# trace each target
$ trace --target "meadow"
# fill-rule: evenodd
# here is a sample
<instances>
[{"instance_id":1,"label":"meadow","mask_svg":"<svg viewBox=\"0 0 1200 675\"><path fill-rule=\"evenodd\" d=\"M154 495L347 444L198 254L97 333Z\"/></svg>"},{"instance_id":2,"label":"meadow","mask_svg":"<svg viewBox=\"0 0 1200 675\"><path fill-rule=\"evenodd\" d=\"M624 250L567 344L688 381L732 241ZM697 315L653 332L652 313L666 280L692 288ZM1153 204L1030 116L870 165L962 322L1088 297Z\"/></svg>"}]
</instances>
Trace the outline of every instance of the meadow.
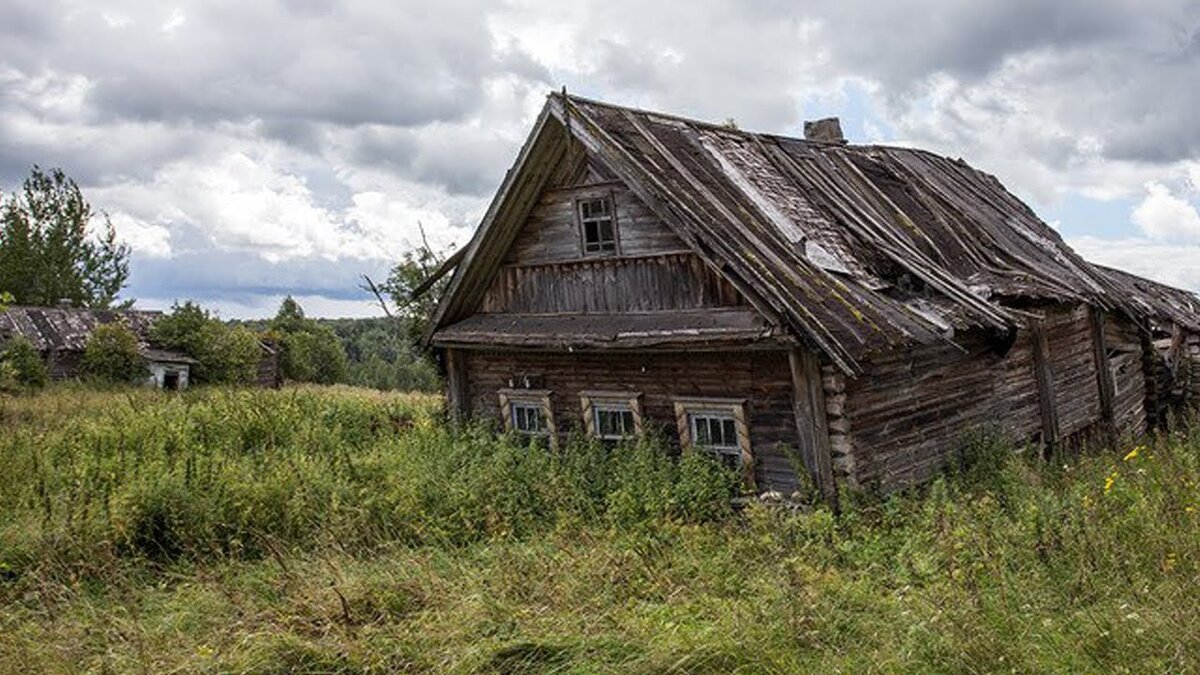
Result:
<instances>
[{"instance_id":1,"label":"meadow","mask_svg":"<svg viewBox=\"0 0 1200 675\"><path fill-rule=\"evenodd\" d=\"M674 458L652 439L611 450L574 438L557 453L472 428L453 430L441 422L439 398L336 387L268 391L209 388L174 395L140 389L96 390L62 384L35 395L0 398L0 673L83 672L186 673L726 673L1199 672L1200 648L1200 428L1182 424L1171 434L1049 464L995 438L964 440L971 463L925 487L880 499L844 494L840 515L820 506L729 505L735 478L699 454Z\"/></svg>"}]
</instances>

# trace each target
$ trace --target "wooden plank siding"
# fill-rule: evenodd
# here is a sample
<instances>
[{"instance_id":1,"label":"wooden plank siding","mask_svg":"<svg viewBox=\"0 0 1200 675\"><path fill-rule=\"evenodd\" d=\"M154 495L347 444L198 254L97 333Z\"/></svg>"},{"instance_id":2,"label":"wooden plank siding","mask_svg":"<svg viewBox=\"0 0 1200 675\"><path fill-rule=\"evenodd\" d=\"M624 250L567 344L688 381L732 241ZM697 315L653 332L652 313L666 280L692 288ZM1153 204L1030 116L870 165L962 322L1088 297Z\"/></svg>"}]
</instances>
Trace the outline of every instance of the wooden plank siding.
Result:
<instances>
[{"instance_id":1,"label":"wooden plank siding","mask_svg":"<svg viewBox=\"0 0 1200 675\"><path fill-rule=\"evenodd\" d=\"M981 332L955 336L959 346L936 344L882 354L870 361L865 376L843 380L830 372L826 377L826 399L838 401L836 389L845 388L845 403L830 411L834 466L848 483L886 492L927 480L957 457L963 441L974 429L990 428L1019 443L1044 435L1042 406L1035 363L1036 338L1031 330L1021 330L1007 353L1000 355ZM1064 444L1077 444L1082 437L1105 429L1091 322L1086 305L1045 309L1046 358L1050 389ZM1113 414L1118 434L1140 434L1145 430L1144 383L1140 368L1141 351L1136 327L1120 316L1109 316L1103 325L1106 351L1113 383Z\"/></svg>"},{"instance_id":2,"label":"wooden plank siding","mask_svg":"<svg viewBox=\"0 0 1200 675\"><path fill-rule=\"evenodd\" d=\"M605 313L683 310L746 305L732 285L710 268L631 192L618 182L608 181L597 184L561 187L544 190L522 226L477 310L484 313ZM576 212L577 200L599 197L611 198L614 208L617 254L584 256L581 233Z\"/></svg>"},{"instance_id":3,"label":"wooden plank siding","mask_svg":"<svg viewBox=\"0 0 1200 675\"><path fill-rule=\"evenodd\" d=\"M671 445L679 446L674 404L676 398L745 398L751 446L755 460L754 481L758 490L776 490L788 495L798 487L793 466L797 440L788 356L786 351L729 353L709 356L683 353L565 354L486 351L464 351L463 355L469 375L468 397L472 413L479 419L500 421L499 392L525 375L533 375L540 389L548 390L559 433L567 434L585 429L580 396L591 390L640 393L645 427L653 433L661 433Z\"/></svg>"},{"instance_id":4,"label":"wooden plank siding","mask_svg":"<svg viewBox=\"0 0 1200 675\"><path fill-rule=\"evenodd\" d=\"M1104 323L1105 341L1114 382L1114 413L1118 434L1140 434L1146 429L1148 419L1145 404L1147 388L1145 378L1142 374L1140 337L1137 327L1114 316Z\"/></svg>"},{"instance_id":5,"label":"wooden plank siding","mask_svg":"<svg viewBox=\"0 0 1200 675\"><path fill-rule=\"evenodd\" d=\"M707 268L697 256L689 253L650 256L598 258L536 265L509 265L502 268L482 301L480 311L486 313L605 313L683 310L739 306L745 304L731 285Z\"/></svg>"},{"instance_id":6,"label":"wooden plank siding","mask_svg":"<svg viewBox=\"0 0 1200 675\"><path fill-rule=\"evenodd\" d=\"M608 196L612 199L619 241L619 254L625 256L636 256L659 253L687 251L688 247L629 190L617 181L597 184L544 190L518 232L504 260L505 264L532 264L579 259L583 257L581 234L575 211L576 200Z\"/></svg>"}]
</instances>

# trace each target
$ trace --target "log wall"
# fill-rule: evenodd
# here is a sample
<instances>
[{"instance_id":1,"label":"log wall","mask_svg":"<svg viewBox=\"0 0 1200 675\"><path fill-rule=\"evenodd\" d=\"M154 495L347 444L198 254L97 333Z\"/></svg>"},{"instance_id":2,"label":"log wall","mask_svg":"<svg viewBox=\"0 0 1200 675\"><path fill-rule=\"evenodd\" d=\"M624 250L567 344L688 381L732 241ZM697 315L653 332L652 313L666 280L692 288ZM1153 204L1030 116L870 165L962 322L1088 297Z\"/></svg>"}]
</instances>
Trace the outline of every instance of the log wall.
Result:
<instances>
[{"instance_id":1,"label":"log wall","mask_svg":"<svg viewBox=\"0 0 1200 675\"><path fill-rule=\"evenodd\" d=\"M956 336L956 341L965 351L947 344L927 345L877 356L868 365L865 375L848 380L828 370L825 379L835 469L847 483L886 492L927 480L956 458L964 439L975 429L990 428L1018 442L1046 438L1033 356L1035 342L1029 330L1021 330L1007 353L1000 355L982 334ZM1049 382L1062 444L1070 445L1099 431L1103 422L1091 326L1086 307L1053 307L1044 312ZM1144 401L1146 393L1141 366L1141 349L1137 330L1121 317L1111 316L1105 323L1105 341L1115 387L1114 412L1118 433L1141 433L1145 427Z\"/></svg>"},{"instance_id":2,"label":"log wall","mask_svg":"<svg viewBox=\"0 0 1200 675\"><path fill-rule=\"evenodd\" d=\"M1190 334L1187 339L1187 367L1189 371L1187 391L1187 404L1194 408L1200 409L1200 336Z\"/></svg>"},{"instance_id":3,"label":"log wall","mask_svg":"<svg viewBox=\"0 0 1200 675\"><path fill-rule=\"evenodd\" d=\"M755 458L755 482L758 490L775 490L788 494L797 488L794 467L796 435L788 354L782 351L729 353L549 354L474 351L462 353L469 378L467 396L471 412L476 418L500 421L499 390L521 382L527 376L537 383L536 389L550 390L554 417L560 434L583 430L580 393L589 390L640 392L646 425L661 432L672 444L679 445L673 402L675 397L745 398L752 450Z\"/></svg>"}]
</instances>

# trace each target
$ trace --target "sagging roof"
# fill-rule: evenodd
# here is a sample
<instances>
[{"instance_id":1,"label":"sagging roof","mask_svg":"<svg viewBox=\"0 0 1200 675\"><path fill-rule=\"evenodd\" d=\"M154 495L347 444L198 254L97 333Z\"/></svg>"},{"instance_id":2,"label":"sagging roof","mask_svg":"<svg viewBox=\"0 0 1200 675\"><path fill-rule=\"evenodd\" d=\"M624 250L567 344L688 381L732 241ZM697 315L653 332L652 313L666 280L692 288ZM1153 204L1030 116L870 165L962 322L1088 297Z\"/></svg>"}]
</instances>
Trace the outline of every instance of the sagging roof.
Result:
<instances>
[{"instance_id":1,"label":"sagging roof","mask_svg":"<svg viewBox=\"0 0 1200 675\"><path fill-rule=\"evenodd\" d=\"M575 142L599 159L716 272L726 277L771 324L822 351L847 373L856 373L867 354L906 344L953 339L953 329L982 328L1007 333L1022 324L1022 316L999 303L999 299L1081 301L1141 318L1151 310L1130 295L1131 285L1083 260L1048 226L992 176L958 161L917 149L811 141L742 130L554 93L463 256L435 317L436 338L473 311L473 300L491 280L551 165Z\"/></svg>"},{"instance_id":2,"label":"sagging roof","mask_svg":"<svg viewBox=\"0 0 1200 675\"><path fill-rule=\"evenodd\" d=\"M162 312L135 310L103 310L67 307L48 307L14 306L0 314L0 334L22 335L39 351L83 351L91 333L96 327L122 320L141 341L146 341L153 323L162 316Z\"/></svg>"},{"instance_id":3,"label":"sagging roof","mask_svg":"<svg viewBox=\"0 0 1200 675\"><path fill-rule=\"evenodd\" d=\"M1113 268L1095 265L1122 288L1129 300L1140 308L1159 324L1176 324L1191 331L1200 332L1200 299L1194 293L1157 282Z\"/></svg>"}]
</instances>

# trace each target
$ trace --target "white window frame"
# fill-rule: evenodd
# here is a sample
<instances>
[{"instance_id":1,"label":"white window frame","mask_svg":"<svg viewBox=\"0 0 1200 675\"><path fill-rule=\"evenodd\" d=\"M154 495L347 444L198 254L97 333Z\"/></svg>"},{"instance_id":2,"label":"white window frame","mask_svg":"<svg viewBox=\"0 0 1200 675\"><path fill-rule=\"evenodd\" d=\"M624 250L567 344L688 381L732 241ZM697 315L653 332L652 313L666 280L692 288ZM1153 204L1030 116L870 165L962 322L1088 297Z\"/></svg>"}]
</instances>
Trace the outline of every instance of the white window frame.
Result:
<instances>
[{"instance_id":1,"label":"white window frame","mask_svg":"<svg viewBox=\"0 0 1200 675\"><path fill-rule=\"evenodd\" d=\"M754 458L751 444L745 400L729 398L676 398L674 402L678 432L682 449L691 451L700 450L728 456L735 455L746 484L753 489L754 483ZM695 443L694 419L698 417L721 417L733 420L736 434L736 446L700 447Z\"/></svg>"},{"instance_id":2,"label":"white window frame","mask_svg":"<svg viewBox=\"0 0 1200 675\"><path fill-rule=\"evenodd\" d=\"M600 434L599 429L599 412L604 411L618 411L631 413L633 421L633 436L640 436L643 432L643 419L640 393L632 392L608 391L585 391L580 393L582 415L587 433L592 436L602 440L613 441L619 441L629 437L624 435Z\"/></svg>"},{"instance_id":3,"label":"white window frame","mask_svg":"<svg viewBox=\"0 0 1200 675\"><path fill-rule=\"evenodd\" d=\"M615 201L610 193L604 194L579 196L574 201L575 215L579 229L580 241L580 251L584 257L595 257L614 256L620 254L620 239L617 221ZM612 249L598 248L590 250L587 237L587 224L592 223L609 222L612 235ZM607 207L607 217L584 217L584 205L591 202L603 202ZM597 233L599 233L599 225L597 225Z\"/></svg>"},{"instance_id":4,"label":"white window frame","mask_svg":"<svg viewBox=\"0 0 1200 675\"><path fill-rule=\"evenodd\" d=\"M545 438L551 448L558 449L557 432L551 399L551 392L547 390L515 389L502 389L498 391L500 410L505 431L519 434L529 438ZM536 407L540 409L546 427L541 432L533 432L523 431L515 427L514 413L516 406L527 407Z\"/></svg>"}]
</instances>

